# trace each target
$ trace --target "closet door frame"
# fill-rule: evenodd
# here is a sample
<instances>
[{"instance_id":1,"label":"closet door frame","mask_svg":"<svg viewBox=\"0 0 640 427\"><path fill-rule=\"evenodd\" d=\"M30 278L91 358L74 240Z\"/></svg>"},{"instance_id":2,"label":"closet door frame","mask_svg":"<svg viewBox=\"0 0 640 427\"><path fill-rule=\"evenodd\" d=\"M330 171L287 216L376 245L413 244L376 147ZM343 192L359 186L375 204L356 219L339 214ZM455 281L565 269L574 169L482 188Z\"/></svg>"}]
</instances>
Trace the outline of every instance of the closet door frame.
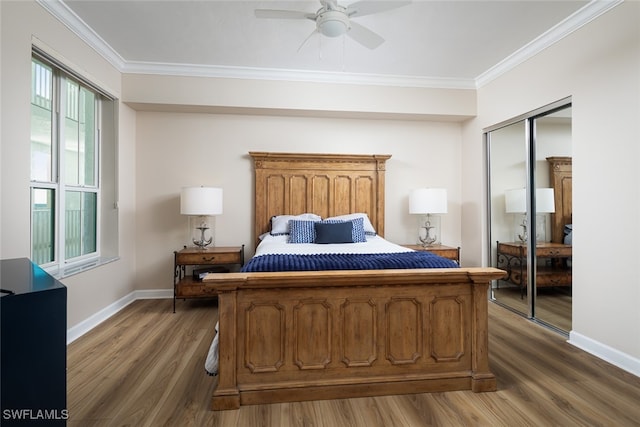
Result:
<instances>
[{"instance_id":1,"label":"closet door frame","mask_svg":"<svg viewBox=\"0 0 640 427\"><path fill-rule=\"evenodd\" d=\"M526 206L527 210L525 223L530 236L534 237L527 240L526 262L528 267L526 292L527 302L527 309L526 318L536 320L536 288L535 284L537 267L536 262L536 215L530 214L536 211L535 189L536 175L535 167L536 163L536 120L541 117L546 116L560 110L571 107L572 103L570 96L527 113L489 127L483 130L486 160L487 204L487 219L489 264L493 266L495 246L495 240L492 235L492 223L491 154L491 132L495 131L520 122L524 122L524 130L523 141L525 146L526 158L525 164L526 182L525 188L526 192ZM488 295L490 299L494 300L492 295Z\"/></svg>"}]
</instances>

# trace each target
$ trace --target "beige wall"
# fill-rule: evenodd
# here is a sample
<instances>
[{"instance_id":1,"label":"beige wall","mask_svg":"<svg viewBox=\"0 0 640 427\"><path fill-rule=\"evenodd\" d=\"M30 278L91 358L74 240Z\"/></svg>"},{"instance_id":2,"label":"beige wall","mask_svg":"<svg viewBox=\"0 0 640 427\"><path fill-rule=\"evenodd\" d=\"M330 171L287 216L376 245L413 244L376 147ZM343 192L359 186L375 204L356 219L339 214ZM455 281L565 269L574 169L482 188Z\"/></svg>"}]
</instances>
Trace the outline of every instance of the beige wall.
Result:
<instances>
[{"instance_id":1,"label":"beige wall","mask_svg":"<svg viewBox=\"0 0 640 427\"><path fill-rule=\"evenodd\" d=\"M443 218L443 237L447 244L458 245L460 241L460 124L416 121L344 119L251 115L205 114L158 112L137 112L137 226L139 287L153 289L171 287L172 251L181 248L187 236L187 219L179 214L179 193L182 186L203 185L218 186L224 188L224 213L216 219L218 245L246 245L246 256L253 254L253 167L248 151L367 153L392 154L386 169L386 237L398 243L415 243L417 219L408 214L408 196L410 189L422 186L443 187L448 189L449 211Z\"/></svg>"},{"instance_id":2,"label":"beige wall","mask_svg":"<svg viewBox=\"0 0 640 427\"><path fill-rule=\"evenodd\" d=\"M403 120L453 120L458 121L475 116L476 110L476 90L467 89L387 87L375 85L357 85L222 78L186 77L134 74L124 74L123 79L123 101L143 109L206 111L238 112L244 114L272 112L283 115L310 115L315 117L368 118L399 118Z\"/></svg>"},{"instance_id":3,"label":"beige wall","mask_svg":"<svg viewBox=\"0 0 640 427\"><path fill-rule=\"evenodd\" d=\"M454 246L460 245L460 168L461 122L476 114L476 90L393 87L212 78L125 74L123 78L123 100L137 110L137 241L146 243L138 245L137 255L138 287L146 290L171 287L172 252L187 242L186 218L179 215L179 193L182 186L203 185L218 186L224 188L224 214L216 219L216 240L218 245L246 245L246 257L253 254L253 170L248 151L315 152L366 154L372 153L391 154L386 173L386 237L398 243L415 243L417 232L417 218L408 215L408 194L411 189L426 186L448 189L449 211L442 221L444 243Z\"/></svg>"},{"instance_id":4,"label":"beige wall","mask_svg":"<svg viewBox=\"0 0 640 427\"><path fill-rule=\"evenodd\" d=\"M593 345L596 351L614 360L617 355L640 373L640 277L636 270L640 260L640 247L636 244L640 237L640 175L638 164L640 157L640 29L640 2L625 2L516 68L478 90L478 117L466 123L463 132L463 195L462 240L465 253L472 252L486 256L486 241L475 233L476 228L486 230L485 211L477 217L465 208L483 205L484 191L484 171L478 160L483 156L482 129L571 95L573 102L573 220L575 232L573 238L573 328L571 340Z\"/></svg>"},{"instance_id":5,"label":"beige wall","mask_svg":"<svg viewBox=\"0 0 640 427\"><path fill-rule=\"evenodd\" d=\"M31 48L33 42L85 75L111 93L120 97L121 76L119 72L35 2L11 2L1 1L0 5L1 15L1 69L2 107L0 148L1 152L0 235L0 258L29 257L30 215L29 189L30 135ZM119 145L120 221L120 259L85 273L79 274L62 280L68 289L68 326L71 327L88 318L134 290L135 254L134 247L135 187L131 185L134 179L135 155L135 112L123 105L120 112Z\"/></svg>"}]
</instances>

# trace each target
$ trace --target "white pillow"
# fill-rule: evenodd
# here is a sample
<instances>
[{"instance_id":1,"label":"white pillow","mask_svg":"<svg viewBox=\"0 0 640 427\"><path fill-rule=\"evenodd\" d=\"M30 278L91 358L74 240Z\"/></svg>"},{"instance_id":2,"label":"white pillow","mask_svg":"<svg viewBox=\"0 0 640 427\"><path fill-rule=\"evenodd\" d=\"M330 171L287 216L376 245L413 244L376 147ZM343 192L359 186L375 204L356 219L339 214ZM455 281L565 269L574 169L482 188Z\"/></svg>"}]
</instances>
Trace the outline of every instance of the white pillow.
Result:
<instances>
[{"instance_id":1,"label":"white pillow","mask_svg":"<svg viewBox=\"0 0 640 427\"><path fill-rule=\"evenodd\" d=\"M289 221L293 219L298 220L320 221L321 217L318 215L310 213L306 213L298 215L279 215L271 217L271 228L270 235L278 235L289 234Z\"/></svg>"},{"instance_id":2,"label":"white pillow","mask_svg":"<svg viewBox=\"0 0 640 427\"><path fill-rule=\"evenodd\" d=\"M352 214L348 214L326 218L325 221L332 220L348 221L359 218L363 218L364 231L366 235L376 235L376 231L366 213L354 213Z\"/></svg>"}]
</instances>

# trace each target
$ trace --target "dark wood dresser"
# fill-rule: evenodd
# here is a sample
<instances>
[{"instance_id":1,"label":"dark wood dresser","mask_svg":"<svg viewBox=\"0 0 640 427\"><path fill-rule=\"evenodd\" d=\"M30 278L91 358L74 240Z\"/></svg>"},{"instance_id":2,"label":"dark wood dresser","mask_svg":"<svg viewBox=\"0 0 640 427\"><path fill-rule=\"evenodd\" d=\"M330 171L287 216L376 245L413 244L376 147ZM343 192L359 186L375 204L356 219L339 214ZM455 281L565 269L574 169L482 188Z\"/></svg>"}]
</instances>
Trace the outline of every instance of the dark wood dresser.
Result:
<instances>
[{"instance_id":1,"label":"dark wood dresser","mask_svg":"<svg viewBox=\"0 0 640 427\"><path fill-rule=\"evenodd\" d=\"M0 260L0 286L2 293L0 300L0 343L1 347L0 370L1 387L0 402L1 426L51 426L66 425L67 412L66 387L66 360L67 290L64 285L26 258Z\"/></svg>"}]
</instances>

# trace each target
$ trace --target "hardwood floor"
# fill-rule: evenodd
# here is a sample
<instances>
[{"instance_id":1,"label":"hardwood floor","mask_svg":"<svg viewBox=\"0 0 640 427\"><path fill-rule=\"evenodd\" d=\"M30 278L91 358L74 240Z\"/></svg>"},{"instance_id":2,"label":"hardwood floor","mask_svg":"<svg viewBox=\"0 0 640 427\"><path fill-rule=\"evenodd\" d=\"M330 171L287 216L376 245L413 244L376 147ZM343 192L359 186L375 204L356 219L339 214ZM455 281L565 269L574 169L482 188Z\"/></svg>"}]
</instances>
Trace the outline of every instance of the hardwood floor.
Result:
<instances>
[{"instance_id":1,"label":"hardwood floor","mask_svg":"<svg viewBox=\"0 0 640 427\"><path fill-rule=\"evenodd\" d=\"M536 300L536 317L540 320L554 326L568 334L572 328L572 297L571 288L559 287L557 288L542 288L538 290ZM528 301L525 295L523 299L520 289L514 286L503 286L493 290L494 296L497 301L521 313L528 314Z\"/></svg>"},{"instance_id":2,"label":"hardwood floor","mask_svg":"<svg viewBox=\"0 0 640 427\"><path fill-rule=\"evenodd\" d=\"M272 426L276 427L311 426L326 427L349 426L377 427L404 426L640 426L640 378L621 370L566 343L563 337L528 321L495 304L489 304L490 356L491 368L498 380L498 392L474 393L467 391L246 406L234 411L210 411L210 400L216 379L205 374L204 361L211 342L217 309L214 301L180 300L174 315L171 300L138 300L68 346L68 394L69 426Z\"/></svg>"}]
</instances>

